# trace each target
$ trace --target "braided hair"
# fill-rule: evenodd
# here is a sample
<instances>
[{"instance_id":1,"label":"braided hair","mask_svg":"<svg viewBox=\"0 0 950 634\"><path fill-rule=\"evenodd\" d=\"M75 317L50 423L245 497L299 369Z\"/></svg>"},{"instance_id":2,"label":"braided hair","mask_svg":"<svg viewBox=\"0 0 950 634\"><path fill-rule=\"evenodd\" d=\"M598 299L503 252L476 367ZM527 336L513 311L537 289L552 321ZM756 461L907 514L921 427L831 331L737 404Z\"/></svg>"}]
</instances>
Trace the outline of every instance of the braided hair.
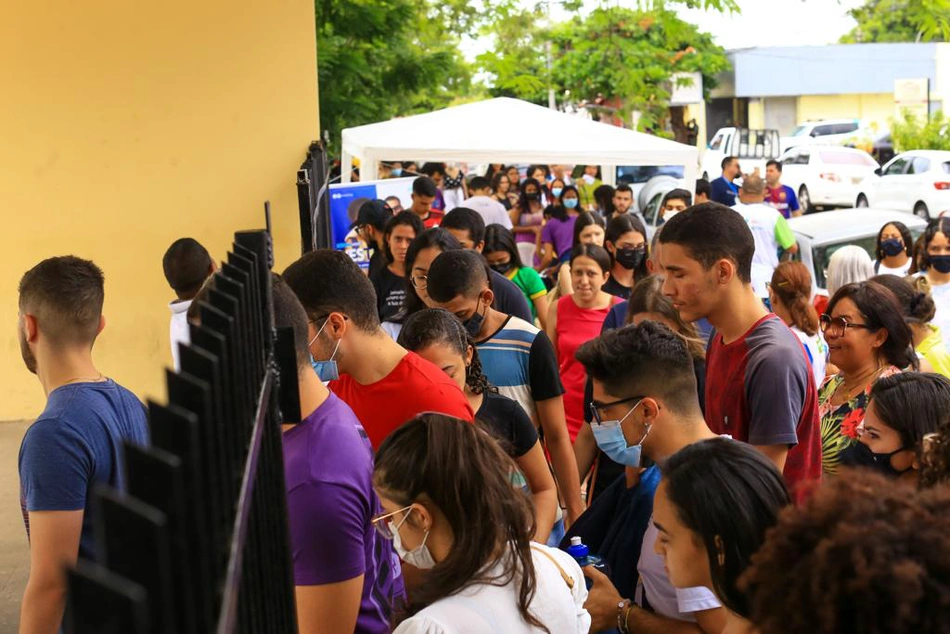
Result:
<instances>
[{"instance_id":1,"label":"braided hair","mask_svg":"<svg viewBox=\"0 0 950 634\"><path fill-rule=\"evenodd\" d=\"M487 392L496 393L498 388L491 385L484 373L473 338L468 333L458 317L444 309L425 309L408 316L401 330L397 342L409 351L422 350L434 344L443 344L449 346L464 358L469 350L473 351L470 364L466 368L466 385L473 394L482 394Z\"/></svg>"}]
</instances>

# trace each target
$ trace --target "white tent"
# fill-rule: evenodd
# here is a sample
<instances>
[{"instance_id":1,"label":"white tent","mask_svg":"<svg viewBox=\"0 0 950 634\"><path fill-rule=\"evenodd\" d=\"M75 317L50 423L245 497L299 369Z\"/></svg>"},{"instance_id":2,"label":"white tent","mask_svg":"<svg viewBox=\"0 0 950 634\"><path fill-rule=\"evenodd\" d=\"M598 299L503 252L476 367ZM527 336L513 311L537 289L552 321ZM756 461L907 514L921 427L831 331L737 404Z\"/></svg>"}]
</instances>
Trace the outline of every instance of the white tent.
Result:
<instances>
[{"instance_id":1,"label":"white tent","mask_svg":"<svg viewBox=\"0 0 950 634\"><path fill-rule=\"evenodd\" d=\"M488 163L599 164L607 182L613 182L614 166L683 165L685 185L692 191L698 171L698 151L695 147L553 110L523 101L509 98L497 98L408 117L342 130L342 182L348 182L353 158L359 158L362 173L375 179L380 161L408 160Z\"/></svg>"}]
</instances>

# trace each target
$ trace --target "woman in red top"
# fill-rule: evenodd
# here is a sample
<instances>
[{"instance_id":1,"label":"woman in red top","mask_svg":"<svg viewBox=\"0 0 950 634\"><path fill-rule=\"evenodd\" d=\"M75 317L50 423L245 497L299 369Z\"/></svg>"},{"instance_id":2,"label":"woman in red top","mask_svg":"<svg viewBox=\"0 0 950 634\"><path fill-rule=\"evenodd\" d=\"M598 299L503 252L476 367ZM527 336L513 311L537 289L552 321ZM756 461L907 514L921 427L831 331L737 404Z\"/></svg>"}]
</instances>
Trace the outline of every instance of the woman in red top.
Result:
<instances>
[{"instance_id":1,"label":"woman in red top","mask_svg":"<svg viewBox=\"0 0 950 634\"><path fill-rule=\"evenodd\" d=\"M593 244L577 244L571 252L570 269L574 293L560 299L549 307L547 333L557 352L560 374L565 389L564 400L565 415L572 443L584 422L584 392L586 376L583 366L575 359L575 352L582 344L599 336L604 322L611 307L623 300L601 290L608 278L611 265L610 256L604 248Z\"/></svg>"}]
</instances>

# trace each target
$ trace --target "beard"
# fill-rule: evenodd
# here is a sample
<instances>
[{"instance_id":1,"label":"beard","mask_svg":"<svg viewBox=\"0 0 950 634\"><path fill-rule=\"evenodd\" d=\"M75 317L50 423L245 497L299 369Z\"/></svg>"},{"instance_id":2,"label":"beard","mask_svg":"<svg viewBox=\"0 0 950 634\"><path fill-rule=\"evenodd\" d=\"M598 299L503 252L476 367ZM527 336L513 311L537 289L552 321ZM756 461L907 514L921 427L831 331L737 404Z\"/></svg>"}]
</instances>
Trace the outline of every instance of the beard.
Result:
<instances>
[{"instance_id":1,"label":"beard","mask_svg":"<svg viewBox=\"0 0 950 634\"><path fill-rule=\"evenodd\" d=\"M35 356L30 349L23 332L21 328L19 335L19 340L22 358L26 367L31 373L36 374L37 372L37 361Z\"/></svg>"}]
</instances>

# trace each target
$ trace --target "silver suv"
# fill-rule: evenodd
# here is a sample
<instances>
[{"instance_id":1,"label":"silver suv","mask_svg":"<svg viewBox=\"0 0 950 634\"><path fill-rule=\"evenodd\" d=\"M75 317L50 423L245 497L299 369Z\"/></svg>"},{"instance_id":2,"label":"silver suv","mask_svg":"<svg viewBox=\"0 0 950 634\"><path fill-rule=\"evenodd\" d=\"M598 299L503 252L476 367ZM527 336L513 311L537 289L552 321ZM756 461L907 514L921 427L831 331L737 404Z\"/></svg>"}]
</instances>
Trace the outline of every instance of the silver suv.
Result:
<instances>
[{"instance_id":1,"label":"silver suv","mask_svg":"<svg viewBox=\"0 0 950 634\"><path fill-rule=\"evenodd\" d=\"M783 152L793 147L809 144L820 143L824 145L832 145L841 144L858 133L862 126L859 119L838 119L836 120L828 120L808 121L801 124L788 136L781 138L780 143Z\"/></svg>"}]
</instances>

